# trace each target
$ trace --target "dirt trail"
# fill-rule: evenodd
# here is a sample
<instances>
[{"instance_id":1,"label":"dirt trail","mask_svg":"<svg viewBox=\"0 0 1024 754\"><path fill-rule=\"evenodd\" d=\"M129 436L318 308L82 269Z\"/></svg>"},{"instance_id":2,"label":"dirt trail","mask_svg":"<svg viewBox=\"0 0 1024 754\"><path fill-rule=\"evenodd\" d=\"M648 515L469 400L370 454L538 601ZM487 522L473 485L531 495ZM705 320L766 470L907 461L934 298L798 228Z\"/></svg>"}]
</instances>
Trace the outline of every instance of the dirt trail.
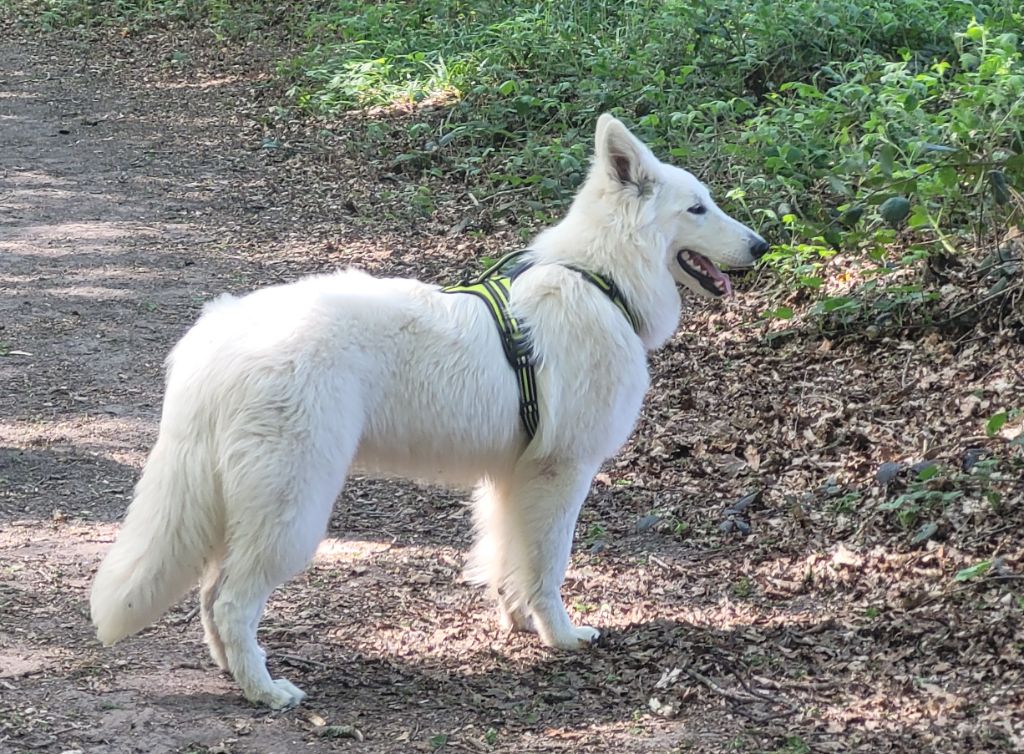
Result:
<instances>
[{"instance_id":1,"label":"dirt trail","mask_svg":"<svg viewBox=\"0 0 1024 754\"><path fill-rule=\"evenodd\" d=\"M191 599L175 607L158 625L109 650L97 646L88 623L87 588L123 510L158 424L163 358L206 299L352 262L374 271L453 280L470 260L515 244L514 230L460 235L469 200L453 185L446 206L414 223L398 212L405 177L375 173L366 159L295 124L282 132L265 116L274 99L260 48L227 52L210 39L173 38L106 39L96 47L66 37L0 40L0 752L178 753L463 751L766 752L1003 751L1024 745L1020 577L950 585L957 569L997 554L1006 575L1023 566L1019 496L992 507L978 493L943 512L941 538L917 547L880 505L889 493L873 479L881 461L932 458L958 469L966 453L1007 453L999 438L976 437L985 417L1019 394L1020 343L1008 337L831 342L810 331L772 344L759 336L757 306L741 297L723 308L694 310L669 348L652 360L653 388L634 440L596 482L582 517L565 595L575 617L608 629L604 644L581 656L546 652L529 637L500 635L486 600L458 580L470 528L462 495L404 484L354 480L336 505L329 539L311 568L272 597L261 633L274 675L286 675L310 694L300 709L277 714L250 707L207 657ZM751 488L765 495L740 515L724 510ZM1018 482L1002 480L1000 489L1021 495ZM366 740L343 736L352 724Z\"/></svg>"},{"instance_id":2,"label":"dirt trail","mask_svg":"<svg viewBox=\"0 0 1024 754\"><path fill-rule=\"evenodd\" d=\"M115 653L99 651L88 630L86 593L89 576L123 511L158 418L162 359L202 301L252 272L242 260L206 254L203 236L189 219L216 204L216 185L226 174L217 157L230 130L228 111L217 112L204 127L200 143L186 118L164 118L164 106L179 93L99 88L102 78L77 59L74 45L0 44L0 123L4 134L0 163L0 343L0 501L0 695L5 719L0 725L1 750L171 751L195 742L217 742L238 734L231 717L216 710L218 697L231 691L228 682L199 668L195 642L142 643ZM284 750L299 739L286 729L262 728L254 750Z\"/></svg>"},{"instance_id":3,"label":"dirt trail","mask_svg":"<svg viewBox=\"0 0 1024 754\"><path fill-rule=\"evenodd\" d=\"M38 471L46 473L53 464L66 465L66 453L90 450L129 453L119 462L137 462L131 451L146 442L158 409L160 366L166 350L210 293L229 287L248 272L243 260L210 255L191 216L210 211L223 170L216 156L221 145L208 139L228 132L225 114L205 128L206 143L194 141L189 120L165 116L161 107L174 92L98 90L96 76L84 63L73 63L74 47L45 48L5 44L0 49L4 146L0 159L2 285L0 338L9 354L0 364L0 409L5 420L3 444L39 444ZM97 515L117 514L123 500L99 504ZM61 427L64 448L39 432L51 432L55 423ZM55 70L54 56L73 58ZM74 460L96 465L96 459L86 456Z\"/></svg>"}]
</instances>

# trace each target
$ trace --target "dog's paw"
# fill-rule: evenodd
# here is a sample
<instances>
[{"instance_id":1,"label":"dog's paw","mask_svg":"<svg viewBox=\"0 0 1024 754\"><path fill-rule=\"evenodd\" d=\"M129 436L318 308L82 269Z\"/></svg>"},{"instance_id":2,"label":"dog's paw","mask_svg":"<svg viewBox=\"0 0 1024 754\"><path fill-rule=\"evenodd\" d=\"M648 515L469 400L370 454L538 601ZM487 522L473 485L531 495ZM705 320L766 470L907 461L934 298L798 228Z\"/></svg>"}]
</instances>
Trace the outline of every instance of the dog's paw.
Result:
<instances>
[{"instance_id":1,"label":"dog's paw","mask_svg":"<svg viewBox=\"0 0 1024 754\"><path fill-rule=\"evenodd\" d=\"M601 632L597 629L590 626L580 626L574 630L576 635L578 648L583 648L592 646L596 644L600 638Z\"/></svg>"},{"instance_id":2,"label":"dog's paw","mask_svg":"<svg viewBox=\"0 0 1024 754\"><path fill-rule=\"evenodd\" d=\"M581 626L579 627L573 627L568 631L562 634L552 637L550 641L545 642L551 647L568 650L578 650L590 647L597 643L600 636L600 631L590 626Z\"/></svg>"},{"instance_id":3,"label":"dog's paw","mask_svg":"<svg viewBox=\"0 0 1024 754\"><path fill-rule=\"evenodd\" d=\"M288 680L282 678L273 680L270 688L262 689L252 695L246 694L249 699L255 703L262 704L276 710L285 710L296 706L305 698L306 694Z\"/></svg>"}]
</instances>

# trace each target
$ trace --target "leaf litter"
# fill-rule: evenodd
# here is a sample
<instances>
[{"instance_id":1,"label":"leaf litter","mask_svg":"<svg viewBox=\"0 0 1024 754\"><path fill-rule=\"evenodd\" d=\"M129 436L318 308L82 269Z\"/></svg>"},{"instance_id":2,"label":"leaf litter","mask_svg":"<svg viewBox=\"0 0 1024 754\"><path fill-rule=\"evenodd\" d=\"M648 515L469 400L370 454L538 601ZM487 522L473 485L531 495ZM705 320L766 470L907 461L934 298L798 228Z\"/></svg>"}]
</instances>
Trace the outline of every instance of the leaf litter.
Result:
<instances>
[{"instance_id":1,"label":"leaf litter","mask_svg":"<svg viewBox=\"0 0 1024 754\"><path fill-rule=\"evenodd\" d=\"M799 751L1012 751L1024 746L1022 486L1018 419L992 422L991 416L1020 407L1022 344L1012 316L983 302L949 331L826 334L805 323L780 340L758 314L778 305L778 291L748 280L725 306L690 304L678 336L652 360L652 390L632 442L603 469L584 509L564 593L573 616L606 629L599 647L578 656L548 652L532 638L500 631L486 599L459 580L470 529L464 494L400 483L354 479L334 510L328 540L310 569L272 596L262 634L272 667L310 692L304 707L282 715L251 708L213 667L202 646L192 598L155 626L112 650L97 647L87 622L87 588L156 430L163 355L210 297L346 265L445 282L518 244L525 221L481 204L464 185L403 171L359 149L368 119L438 118L424 109L358 114L327 124L267 116L280 97L267 73L274 54L256 45L244 49L173 28L151 36L35 37L13 27L0 47L13 137L3 157L6 195L16 197L5 237L0 339L16 348L0 359L0 521L0 745L14 750L111 752L144 750L157 752L374 751ZM432 202L427 212L409 208L423 185ZM922 460L938 471L921 479Z\"/></svg>"}]
</instances>

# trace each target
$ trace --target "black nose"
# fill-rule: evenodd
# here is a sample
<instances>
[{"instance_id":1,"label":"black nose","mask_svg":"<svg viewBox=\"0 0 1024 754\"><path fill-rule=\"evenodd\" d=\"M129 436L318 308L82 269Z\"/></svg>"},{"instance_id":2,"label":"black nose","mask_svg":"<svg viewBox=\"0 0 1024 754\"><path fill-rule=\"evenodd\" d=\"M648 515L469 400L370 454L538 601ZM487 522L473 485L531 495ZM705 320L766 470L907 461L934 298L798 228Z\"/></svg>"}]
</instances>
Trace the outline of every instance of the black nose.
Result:
<instances>
[{"instance_id":1,"label":"black nose","mask_svg":"<svg viewBox=\"0 0 1024 754\"><path fill-rule=\"evenodd\" d=\"M759 259L765 255L770 249L770 245L764 239L758 238L752 242L750 248L750 253L755 259Z\"/></svg>"}]
</instances>

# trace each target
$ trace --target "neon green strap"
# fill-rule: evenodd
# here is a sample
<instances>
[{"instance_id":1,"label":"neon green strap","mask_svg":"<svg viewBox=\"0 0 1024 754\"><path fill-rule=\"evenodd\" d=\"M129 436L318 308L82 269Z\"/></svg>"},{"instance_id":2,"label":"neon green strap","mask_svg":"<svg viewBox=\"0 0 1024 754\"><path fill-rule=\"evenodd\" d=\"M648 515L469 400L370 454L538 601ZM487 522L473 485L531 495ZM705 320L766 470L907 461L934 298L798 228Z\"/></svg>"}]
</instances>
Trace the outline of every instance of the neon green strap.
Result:
<instances>
[{"instance_id":1,"label":"neon green strap","mask_svg":"<svg viewBox=\"0 0 1024 754\"><path fill-rule=\"evenodd\" d=\"M512 315L508 307L511 278L501 275L492 275L477 282L443 288L444 293L468 293L476 296L484 301L498 328L506 358L516 374L520 396L520 416L528 436L532 439L539 424L539 409L535 370L529 342L517 318Z\"/></svg>"},{"instance_id":2,"label":"neon green strap","mask_svg":"<svg viewBox=\"0 0 1024 754\"><path fill-rule=\"evenodd\" d=\"M531 347L524 329L508 308L511 285L515 277L529 267L529 263L523 263L506 274L501 272L529 250L519 250L505 255L477 277L442 289L443 293L468 293L476 296L484 301L497 326L506 358L516 374L520 396L520 416L528 436L532 439L536 432L539 422L539 409L536 376ZM572 266L566 265L604 293L630 323L636 333L640 331L640 322L613 281L595 273Z\"/></svg>"},{"instance_id":3,"label":"neon green strap","mask_svg":"<svg viewBox=\"0 0 1024 754\"><path fill-rule=\"evenodd\" d=\"M578 273L604 293L620 311L631 325L635 332L640 333L640 320L629 307L623 295L613 281L595 273L572 266L566 266Z\"/></svg>"}]
</instances>

